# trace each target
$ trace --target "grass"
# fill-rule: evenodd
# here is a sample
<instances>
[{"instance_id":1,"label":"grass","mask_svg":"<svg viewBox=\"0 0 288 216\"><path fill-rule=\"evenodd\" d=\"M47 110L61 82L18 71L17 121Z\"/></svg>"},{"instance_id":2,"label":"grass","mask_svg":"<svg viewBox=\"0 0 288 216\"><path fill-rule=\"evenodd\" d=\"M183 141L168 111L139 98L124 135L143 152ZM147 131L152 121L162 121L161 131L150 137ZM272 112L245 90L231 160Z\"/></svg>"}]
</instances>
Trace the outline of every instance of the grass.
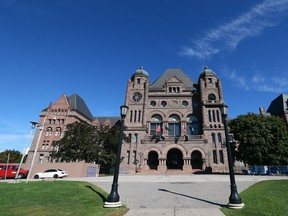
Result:
<instances>
[{"instance_id":1,"label":"grass","mask_svg":"<svg viewBox=\"0 0 288 216\"><path fill-rule=\"evenodd\" d=\"M253 216L288 216L288 180L270 180L268 181L263 181L255 184L250 187L244 191L240 193L241 198L243 203L245 204L244 208L236 210L224 208L220 210L227 216L248 216L246 215Z\"/></svg>"},{"instance_id":2,"label":"grass","mask_svg":"<svg viewBox=\"0 0 288 216\"><path fill-rule=\"evenodd\" d=\"M0 215L19 216L51 216L67 216L71 215L76 216L122 216L129 210L124 206L114 209L102 207L108 194L96 186L86 182L58 181L36 181L38 182L20 183L0 183L0 189L1 193L0 200L0 204L1 208Z\"/></svg>"}]
</instances>

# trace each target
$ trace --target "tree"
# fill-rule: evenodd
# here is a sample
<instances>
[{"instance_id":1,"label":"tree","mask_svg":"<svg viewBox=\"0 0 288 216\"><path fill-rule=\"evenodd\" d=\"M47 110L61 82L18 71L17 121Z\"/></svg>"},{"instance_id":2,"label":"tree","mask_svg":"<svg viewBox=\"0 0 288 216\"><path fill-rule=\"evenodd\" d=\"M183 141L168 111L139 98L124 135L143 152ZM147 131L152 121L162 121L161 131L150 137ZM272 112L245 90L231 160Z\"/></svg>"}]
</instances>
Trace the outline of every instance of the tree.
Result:
<instances>
[{"instance_id":1,"label":"tree","mask_svg":"<svg viewBox=\"0 0 288 216\"><path fill-rule=\"evenodd\" d=\"M0 163L7 163L8 157L9 154L9 163L20 163L22 155L20 151L16 150L6 150L2 152L0 152Z\"/></svg>"},{"instance_id":2,"label":"tree","mask_svg":"<svg viewBox=\"0 0 288 216\"><path fill-rule=\"evenodd\" d=\"M118 143L120 128L120 126L117 122L114 127L110 128L101 127L99 130L92 126L85 123L76 122L67 125L67 130L64 135L62 139L53 143L54 150L51 155L52 158L57 159L61 161L84 161L90 163L94 162L102 165L106 165L110 166L115 163L116 155L116 147Z\"/></svg>"},{"instance_id":3,"label":"tree","mask_svg":"<svg viewBox=\"0 0 288 216\"><path fill-rule=\"evenodd\" d=\"M234 138L238 143L235 153L236 159L241 160L246 163L250 165L271 165L288 164L288 136L287 127L285 123L281 118L273 116L267 116L252 114L251 113L246 115L241 115L234 119L229 122L230 132L234 134Z\"/></svg>"},{"instance_id":4,"label":"tree","mask_svg":"<svg viewBox=\"0 0 288 216\"><path fill-rule=\"evenodd\" d=\"M71 162L82 161L89 162L89 163L97 161L98 151L99 153L99 147L97 144L97 133L96 128L86 123L78 122L73 122L75 123L68 124L66 128L67 129L62 139L56 141L52 144L54 148L53 152L51 153L51 157L55 159L59 159L61 161L73 161Z\"/></svg>"}]
</instances>

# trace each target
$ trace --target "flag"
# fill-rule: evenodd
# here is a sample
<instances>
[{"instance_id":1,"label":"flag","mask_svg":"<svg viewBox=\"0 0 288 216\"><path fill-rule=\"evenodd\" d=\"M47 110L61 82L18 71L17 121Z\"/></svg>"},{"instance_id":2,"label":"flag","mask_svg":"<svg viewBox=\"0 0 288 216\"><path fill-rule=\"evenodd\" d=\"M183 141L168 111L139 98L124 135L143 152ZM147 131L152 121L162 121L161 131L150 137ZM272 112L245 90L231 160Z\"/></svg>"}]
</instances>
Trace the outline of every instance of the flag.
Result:
<instances>
[{"instance_id":1,"label":"flag","mask_svg":"<svg viewBox=\"0 0 288 216\"><path fill-rule=\"evenodd\" d=\"M170 130L166 125L165 128L167 131L171 131Z\"/></svg>"},{"instance_id":2,"label":"flag","mask_svg":"<svg viewBox=\"0 0 288 216\"><path fill-rule=\"evenodd\" d=\"M156 131L158 134L161 130L160 124L156 129Z\"/></svg>"},{"instance_id":3,"label":"flag","mask_svg":"<svg viewBox=\"0 0 288 216\"><path fill-rule=\"evenodd\" d=\"M190 126L189 124L189 128L193 133L194 129L191 125Z\"/></svg>"}]
</instances>

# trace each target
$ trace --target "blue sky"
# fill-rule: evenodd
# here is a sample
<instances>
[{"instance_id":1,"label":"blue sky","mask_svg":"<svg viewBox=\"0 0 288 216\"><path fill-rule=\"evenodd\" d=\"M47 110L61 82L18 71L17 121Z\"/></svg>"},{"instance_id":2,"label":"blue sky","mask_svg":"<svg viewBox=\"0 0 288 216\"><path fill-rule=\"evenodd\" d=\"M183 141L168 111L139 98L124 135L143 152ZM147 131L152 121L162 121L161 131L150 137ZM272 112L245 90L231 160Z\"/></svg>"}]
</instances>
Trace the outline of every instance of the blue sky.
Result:
<instances>
[{"instance_id":1,"label":"blue sky","mask_svg":"<svg viewBox=\"0 0 288 216\"><path fill-rule=\"evenodd\" d=\"M288 27L288 0L200 0L147 0L143 1L133 0L39 0L6 0L0 2L0 89L1 95L0 118L0 150L13 149L22 151L27 141L30 130L30 121L39 121L39 113L51 103L55 101L64 93L69 96L76 92L83 98L94 116L119 116L119 108L124 102L127 81L137 68L142 66L149 73L150 81L154 81L168 68L180 68L196 82L204 67L207 66L213 70L222 81L225 102L229 105L229 117L233 118L249 112L257 113L260 106L267 108L272 100L282 93L287 93L288 79L287 43Z\"/></svg>"}]
</instances>

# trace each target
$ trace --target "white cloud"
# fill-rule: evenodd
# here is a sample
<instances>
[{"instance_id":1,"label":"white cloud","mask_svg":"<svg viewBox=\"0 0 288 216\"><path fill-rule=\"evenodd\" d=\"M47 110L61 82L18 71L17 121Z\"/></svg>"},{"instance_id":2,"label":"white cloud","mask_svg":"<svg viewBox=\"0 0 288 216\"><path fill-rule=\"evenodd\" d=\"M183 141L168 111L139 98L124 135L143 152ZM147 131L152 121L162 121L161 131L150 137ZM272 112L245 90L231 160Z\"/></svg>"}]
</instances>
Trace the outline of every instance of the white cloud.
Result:
<instances>
[{"instance_id":1,"label":"white cloud","mask_svg":"<svg viewBox=\"0 0 288 216\"><path fill-rule=\"evenodd\" d=\"M264 77L257 72L251 72L251 78L248 79L240 75L238 75L242 73L235 70L237 69L231 70L225 69L223 70L222 70L225 77L234 82L235 85L240 88L247 91L250 90L262 92L280 93L287 92L288 90L288 78L282 77L282 78L278 76Z\"/></svg>"},{"instance_id":2,"label":"white cloud","mask_svg":"<svg viewBox=\"0 0 288 216\"><path fill-rule=\"evenodd\" d=\"M229 79L235 82L236 86L245 90L249 90L250 89L248 85L247 85L248 83L246 79L242 76L238 75L240 74L235 71L237 70L227 71L227 69L225 73L224 71L224 75Z\"/></svg>"},{"instance_id":3,"label":"white cloud","mask_svg":"<svg viewBox=\"0 0 288 216\"><path fill-rule=\"evenodd\" d=\"M225 24L221 25L214 29L209 30L201 39L192 41L193 45L184 47L180 54L187 56L197 57L201 59L206 58L219 52L224 49L229 49L231 50L237 47L238 44L244 39L249 37L253 37L262 33L264 29L275 26L280 22L282 13L288 9L288 0L266 0L261 3L255 6L249 11L241 15L235 19Z\"/></svg>"},{"instance_id":4,"label":"white cloud","mask_svg":"<svg viewBox=\"0 0 288 216\"><path fill-rule=\"evenodd\" d=\"M264 83L266 80L264 77L258 74L255 74L252 78L252 82L255 84Z\"/></svg>"}]
</instances>

